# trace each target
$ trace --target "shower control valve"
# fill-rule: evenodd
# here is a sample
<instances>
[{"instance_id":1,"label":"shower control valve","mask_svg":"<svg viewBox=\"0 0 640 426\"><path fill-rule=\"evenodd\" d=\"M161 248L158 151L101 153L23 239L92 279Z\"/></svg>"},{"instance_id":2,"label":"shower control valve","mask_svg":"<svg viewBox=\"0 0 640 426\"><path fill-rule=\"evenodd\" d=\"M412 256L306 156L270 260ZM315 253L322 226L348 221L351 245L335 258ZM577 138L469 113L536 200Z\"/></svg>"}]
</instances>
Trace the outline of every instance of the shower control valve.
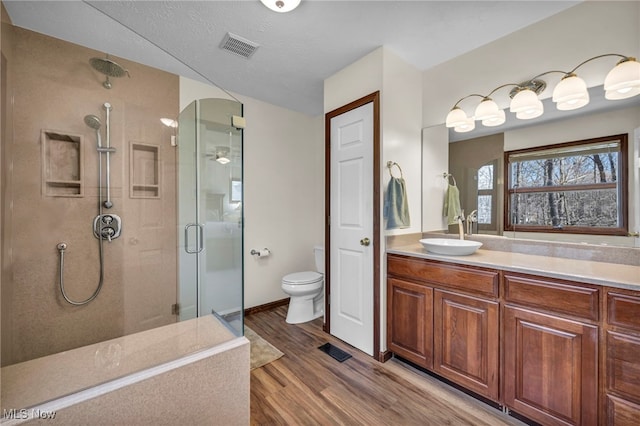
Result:
<instances>
[{"instance_id":1,"label":"shower control valve","mask_svg":"<svg viewBox=\"0 0 640 426\"><path fill-rule=\"evenodd\" d=\"M121 219L118 215L112 214L103 214L95 217L93 225L94 235L97 239L107 240L110 242L121 235Z\"/></svg>"}]
</instances>

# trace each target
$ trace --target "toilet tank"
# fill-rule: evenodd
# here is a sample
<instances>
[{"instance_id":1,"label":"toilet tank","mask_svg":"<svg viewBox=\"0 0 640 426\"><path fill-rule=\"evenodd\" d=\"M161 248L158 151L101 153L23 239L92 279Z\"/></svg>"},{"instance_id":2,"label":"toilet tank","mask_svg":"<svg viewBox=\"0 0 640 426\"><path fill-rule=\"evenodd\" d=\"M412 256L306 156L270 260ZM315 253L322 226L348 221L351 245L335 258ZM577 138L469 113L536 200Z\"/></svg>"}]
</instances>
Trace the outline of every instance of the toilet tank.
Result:
<instances>
[{"instance_id":1,"label":"toilet tank","mask_svg":"<svg viewBox=\"0 0 640 426\"><path fill-rule=\"evenodd\" d=\"M315 261L317 273L318 272L324 275L325 271L325 266L324 247L322 246L314 246Z\"/></svg>"}]
</instances>

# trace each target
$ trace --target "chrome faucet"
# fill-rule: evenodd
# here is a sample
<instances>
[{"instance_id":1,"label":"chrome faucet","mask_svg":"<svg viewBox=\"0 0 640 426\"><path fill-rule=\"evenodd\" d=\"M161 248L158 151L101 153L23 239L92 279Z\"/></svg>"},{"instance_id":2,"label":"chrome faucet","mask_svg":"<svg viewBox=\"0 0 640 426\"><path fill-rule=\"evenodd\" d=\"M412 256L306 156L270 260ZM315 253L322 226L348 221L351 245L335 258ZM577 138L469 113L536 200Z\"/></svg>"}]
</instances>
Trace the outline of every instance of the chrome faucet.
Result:
<instances>
[{"instance_id":1,"label":"chrome faucet","mask_svg":"<svg viewBox=\"0 0 640 426\"><path fill-rule=\"evenodd\" d=\"M462 210L460 215L458 216L457 217L459 232L459 238L460 240L464 240L464 226L463 224L465 220L464 211L465 210Z\"/></svg>"},{"instance_id":2,"label":"chrome faucet","mask_svg":"<svg viewBox=\"0 0 640 426\"><path fill-rule=\"evenodd\" d=\"M474 229L474 223L475 223L477 227L478 218L477 214L477 210L474 210L467 216L466 221L467 235L473 235Z\"/></svg>"}]
</instances>

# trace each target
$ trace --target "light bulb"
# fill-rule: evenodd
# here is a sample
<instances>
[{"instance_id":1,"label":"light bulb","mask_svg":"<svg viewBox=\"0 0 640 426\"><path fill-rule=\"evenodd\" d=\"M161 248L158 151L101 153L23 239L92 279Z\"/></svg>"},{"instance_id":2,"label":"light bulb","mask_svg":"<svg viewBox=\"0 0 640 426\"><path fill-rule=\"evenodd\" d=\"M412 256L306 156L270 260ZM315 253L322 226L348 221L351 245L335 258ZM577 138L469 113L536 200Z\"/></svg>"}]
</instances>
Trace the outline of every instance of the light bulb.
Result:
<instances>
[{"instance_id":1,"label":"light bulb","mask_svg":"<svg viewBox=\"0 0 640 426\"><path fill-rule=\"evenodd\" d=\"M557 102L557 109L562 110L570 110L577 109L586 105L589 103L589 95L586 84L582 79L573 74L568 74L562 79L554 89L552 98L553 102Z\"/></svg>"},{"instance_id":2,"label":"light bulb","mask_svg":"<svg viewBox=\"0 0 640 426\"><path fill-rule=\"evenodd\" d=\"M475 121L473 117L472 117L470 118L469 118L463 123L455 127L454 126L454 131L461 133L469 132L475 129Z\"/></svg>"},{"instance_id":3,"label":"light bulb","mask_svg":"<svg viewBox=\"0 0 640 426\"><path fill-rule=\"evenodd\" d=\"M499 110L497 116L492 117L488 119L482 120L482 124L485 126L491 127L498 126L504 123L506 119L505 113L504 110Z\"/></svg>"},{"instance_id":4,"label":"light bulb","mask_svg":"<svg viewBox=\"0 0 640 426\"><path fill-rule=\"evenodd\" d=\"M630 57L624 59L617 64L607 75L604 82L605 98L611 100L616 100L629 98L640 94L640 63L635 60L635 58Z\"/></svg>"},{"instance_id":5,"label":"light bulb","mask_svg":"<svg viewBox=\"0 0 640 426\"><path fill-rule=\"evenodd\" d=\"M260 0L265 6L272 10L276 12L283 13L291 11L297 7L300 4L301 0Z\"/></svg>"},{"instance_id":6,"label":"light bulb","mask_svg":"<svg viewBox=\"0 0 640 426\"><path fill-rule=\"evenodd\" d=\"M474 115L476 120L484 120L499 119L500 115L500 110L498 106L491 98L485 98L477 107Z\"/></svg>"},{"instance_id":7,"label":"light bulb","mask_svg":"<svg viewBox=\"0 0 640 426\"><path fill-rule=\"evenodd\" d=\"M535 92L529 89L525 89L518 92L513 98L510 105L510 111L516 113L516 117L519 119L531 119L542 115L544 108L542 103L538 98Z\"/></svg>"},{"instance_id":8,"label":"light bulb","mask_svg":"<svg viewBox=\"0 0 640 426\"><path fill-rule=\"evenodd\" d=\"M467 122L468 118L466 114L463 110L456 106L449 112L446 118L446 127L450 128L459 126L463 125Z\"/></svg>"}]
</instances>

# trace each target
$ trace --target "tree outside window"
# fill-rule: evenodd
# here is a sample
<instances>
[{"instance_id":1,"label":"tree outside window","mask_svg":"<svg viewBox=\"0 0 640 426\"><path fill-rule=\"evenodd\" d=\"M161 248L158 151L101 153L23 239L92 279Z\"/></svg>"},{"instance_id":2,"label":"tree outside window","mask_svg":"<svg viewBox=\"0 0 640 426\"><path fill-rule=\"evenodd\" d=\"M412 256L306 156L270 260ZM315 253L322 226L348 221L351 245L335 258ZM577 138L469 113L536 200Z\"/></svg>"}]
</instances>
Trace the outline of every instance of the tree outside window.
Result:
<instances>
[{"instance_id":1,"label":"tree outside window","mask_svg":"<svg viewBox=\"0 0 640 426\"><path fill-rule=\"evenodd\" d=\"M505 153L506 174L505 209L505 229L533 232L553 232L619 235L627 235L627 134L612 136L509 152Z\"/></svg>"}]
</instances>

